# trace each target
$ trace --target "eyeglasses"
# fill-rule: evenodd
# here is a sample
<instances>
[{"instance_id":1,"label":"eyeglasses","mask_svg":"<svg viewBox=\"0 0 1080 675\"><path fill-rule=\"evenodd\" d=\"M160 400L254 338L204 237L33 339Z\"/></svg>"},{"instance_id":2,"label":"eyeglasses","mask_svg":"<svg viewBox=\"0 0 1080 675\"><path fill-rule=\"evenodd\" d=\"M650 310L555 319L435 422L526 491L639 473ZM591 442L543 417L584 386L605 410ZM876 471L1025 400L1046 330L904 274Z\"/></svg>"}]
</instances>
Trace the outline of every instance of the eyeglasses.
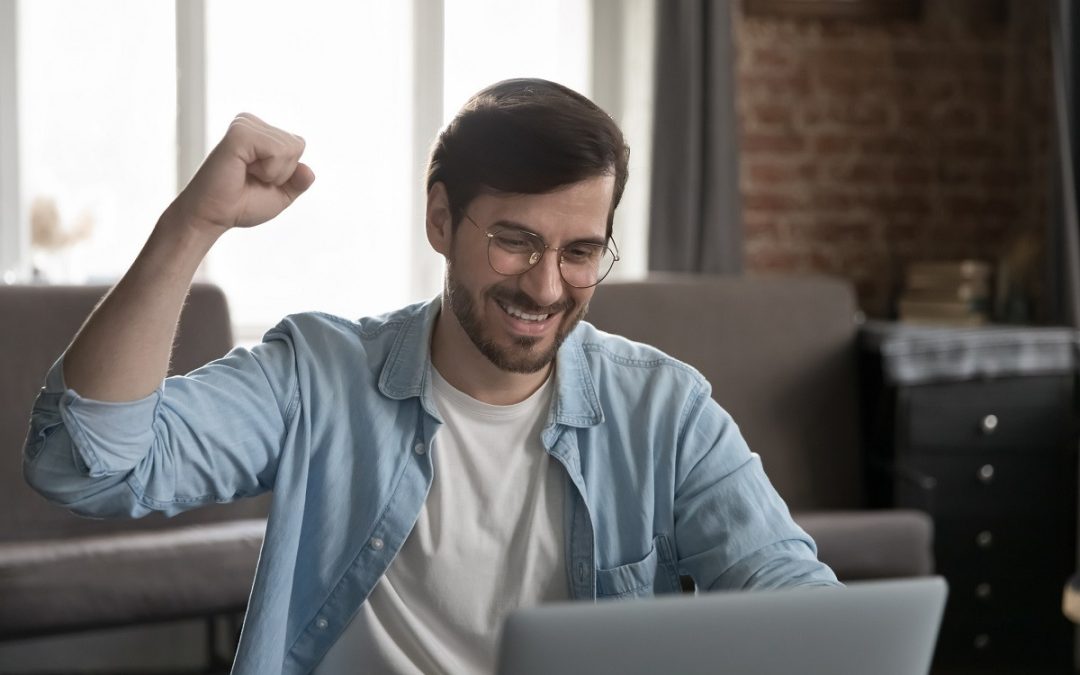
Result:
<instances>
[{"instance_id":1,"label":"eyeglasses","mask_svg":"<svg viewBox=\"0 0 1080 675\"><path fill-rule=\"evenodd\" d=\"M577 288L589 288L598 284L606 277L619 257L614 240L610 239L614 251L605 245L592 242L573 242L563 247L551 247L537 234L515 227L499 225L484 229L467 214L462 215L484 233L488 241L488 263L494 271L505 276L517 276L525 273L537 265L549 249L559 254L559 269L562 279L571 286Z\"/></svg>"}]
</instances>

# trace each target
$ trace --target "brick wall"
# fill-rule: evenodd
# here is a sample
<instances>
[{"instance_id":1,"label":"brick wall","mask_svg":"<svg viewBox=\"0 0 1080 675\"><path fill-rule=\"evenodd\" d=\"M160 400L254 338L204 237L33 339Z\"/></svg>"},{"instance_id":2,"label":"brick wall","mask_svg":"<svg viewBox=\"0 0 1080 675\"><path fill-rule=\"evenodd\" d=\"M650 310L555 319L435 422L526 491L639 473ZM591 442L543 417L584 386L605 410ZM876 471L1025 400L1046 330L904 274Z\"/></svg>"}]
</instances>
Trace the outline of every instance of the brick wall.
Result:
<instances>
[{"instance_id":1,"label":"brick wall","mask_svg":"<svg viewBox=\"0 0 1080 675\"><path fill-rule=\"evenodd\" d=\"M910 260L973 257L997 262L1014 252L1040 246L1046 224L1052 95L1047 3L1043 0L1011 0L1004 18L985 11L987 0L923 0L922 18L913 22L862 22L746 17L736 2L735 33L746 269L750 272L832 273L854 280L863 310L870 316L890 316L904 265Z\"/></svg>"}]
</instances>

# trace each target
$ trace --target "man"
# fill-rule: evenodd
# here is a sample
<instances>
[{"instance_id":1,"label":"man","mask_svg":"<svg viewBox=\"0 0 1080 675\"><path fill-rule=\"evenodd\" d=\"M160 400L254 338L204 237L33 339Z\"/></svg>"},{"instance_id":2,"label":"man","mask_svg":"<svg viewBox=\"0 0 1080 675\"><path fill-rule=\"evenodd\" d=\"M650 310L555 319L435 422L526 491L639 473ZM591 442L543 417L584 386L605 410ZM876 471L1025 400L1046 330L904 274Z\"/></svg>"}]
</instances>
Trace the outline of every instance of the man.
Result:
<instances>
[{"instance_id":1,"label":"man","mask_svg":"<svg viewBox=\"0 0 1080 675\"><path fill-rule=\"evenodd\" d=\"M582 320L594 289L617 258L610 226L627 177L627 150L618 126L592 102L563 86L540 80L509 80L475 95L438 138L429 165L426 228L430 243L447 261L442 297L379 317L352 321L316 313L288 316L251 350L240 349L184 377L164 379L179 311L197 265L229 228L256 226L281 212L313 183L314 173L300 161L304 142L249 115L239 115L188 186L166 210L130 270L97 308L49 374L35 409L25 456L26 479L41 493L76 512L95 516L140 516L155 510L168 513L271 491L275 494L234 671L239 673L490 672L501 619L514 607L564 599L631 598L678 591L681 572L707 590L837 583L807 535L795 525L729 416L710 397L710 387L696 371L646 346L599 332Z\"/></svg>"}]
</instances>

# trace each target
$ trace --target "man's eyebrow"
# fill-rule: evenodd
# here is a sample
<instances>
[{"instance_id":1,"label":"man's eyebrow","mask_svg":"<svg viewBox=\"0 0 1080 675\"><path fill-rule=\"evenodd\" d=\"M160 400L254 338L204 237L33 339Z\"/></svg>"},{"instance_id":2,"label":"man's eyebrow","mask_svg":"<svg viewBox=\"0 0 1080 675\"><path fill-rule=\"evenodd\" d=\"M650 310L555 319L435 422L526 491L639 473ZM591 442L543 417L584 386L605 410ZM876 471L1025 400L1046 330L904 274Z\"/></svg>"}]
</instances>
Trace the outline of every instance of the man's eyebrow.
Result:
<instances>
[{"instance_id":1,"label":"man's eyebrow","mask_svg":"<svg viewBox=\"0 0 1080 675\"><path fill-rule=\"evenodd\" d=\"M516 221L505 219L499 219L493 223L493 226L499 226L517 229L527 232L540 238L546 242L543 236L536 232L531 228L524 224ZM585 243L596 244L602 246L606 245L607 241L605 237L596 237L594 236L575 239L567 243Z\"/></svg>"}]
</instances>

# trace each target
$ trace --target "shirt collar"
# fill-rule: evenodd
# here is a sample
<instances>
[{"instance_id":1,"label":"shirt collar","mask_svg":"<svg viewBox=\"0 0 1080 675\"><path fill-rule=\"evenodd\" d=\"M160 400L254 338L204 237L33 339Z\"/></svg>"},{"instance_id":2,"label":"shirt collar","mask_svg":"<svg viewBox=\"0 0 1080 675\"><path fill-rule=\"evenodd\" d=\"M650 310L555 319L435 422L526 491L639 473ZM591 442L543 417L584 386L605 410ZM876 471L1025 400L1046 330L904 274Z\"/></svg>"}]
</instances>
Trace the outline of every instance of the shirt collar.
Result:
<instances>
[{"instance_id":1,"label":"shirt collar","mask_svg":"<svg viewBox=\"0 0 1080 675\"><path fill-rule=\"evenodd\" d=\"M379 389L387 397L399 400L412 397L420 397L422 405L429 414L439 419L431 392L431 385L428 375L430 364L430 344L436 318L441 307L441 297L437 296L432 300L404 309L403 323L380 375ZM556 387L547 425L560 424L575 427L587 427L602 423L604 416L589 368L582 340L584 325L579 323L560 347L556 361Z\"/></svg>"}]
</instances>

